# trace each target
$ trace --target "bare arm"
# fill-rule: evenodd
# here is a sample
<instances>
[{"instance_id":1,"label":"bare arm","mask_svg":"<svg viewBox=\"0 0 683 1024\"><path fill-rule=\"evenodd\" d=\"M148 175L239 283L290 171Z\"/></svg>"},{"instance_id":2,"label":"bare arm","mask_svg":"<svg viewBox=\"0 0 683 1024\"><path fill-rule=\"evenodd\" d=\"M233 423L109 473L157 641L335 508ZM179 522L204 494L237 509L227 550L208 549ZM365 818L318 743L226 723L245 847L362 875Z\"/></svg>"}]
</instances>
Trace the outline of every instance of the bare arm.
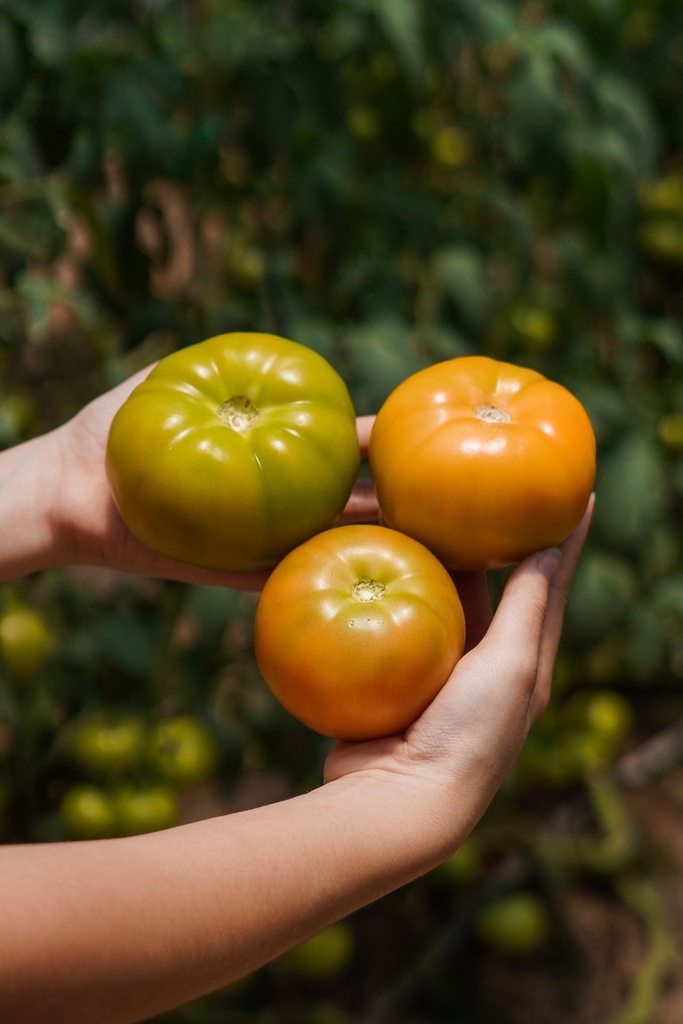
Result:
<instances>
[{"instance_id":1,"label":"bare arm","mask_svg":"<svg viewBox=\"0 0 683 1024\"><path fill-rule=\"evenodd\" d=\"M0 882L3 892L3 927L0 936L0 1010L16 1024L35 1021L39 1012L53 1021L133 1022L186 1002L262 965L322 927L419 876L455 851L481 816L520 751L532 722L545 707L566 592L588 520L565 546L559 566L556 555L532 556L515 571L486 638L461 661L443 691L403 737L336 747L327 762L327 783L315 791L273 805L130 839L6 848L0 857Z\"/></svg>"},{"instance_id":2,"label":"bare arm","mask_svg":"<svg viewBox=\"0 0 683 1024\"><path fill-rule=\"evenodd\" d=\"M14 1022L134 1022L180 1005L253 970L335 920L421 875L455 850L481 816L519 753L532 722L546 706L568 586L588 527L591 510L561 551L530 556L513 574L489 630L482 630L482 580L468 580L470 621L479 642L459 663L442 692L404 735L366 743L337 745L328 759L322 787L278 804L134 838L10 847L0 850L0 884L3 910L0 931L0 1017ZM5 578L72 560L202 582L190 569L156 558L125 535L105 488L101 465L101 430L83 434L77 420L63 429L0 456L0 498L4 529L0 537L0 566Z\"/></svg>"}]
</instances>

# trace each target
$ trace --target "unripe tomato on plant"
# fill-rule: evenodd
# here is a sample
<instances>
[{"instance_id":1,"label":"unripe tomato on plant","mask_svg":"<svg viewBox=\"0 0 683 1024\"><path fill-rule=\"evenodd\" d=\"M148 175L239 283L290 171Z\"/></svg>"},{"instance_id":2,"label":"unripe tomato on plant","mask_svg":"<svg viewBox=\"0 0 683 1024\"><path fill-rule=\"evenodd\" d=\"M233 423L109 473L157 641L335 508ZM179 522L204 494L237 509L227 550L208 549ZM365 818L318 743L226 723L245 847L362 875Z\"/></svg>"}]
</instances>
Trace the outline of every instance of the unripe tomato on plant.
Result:
<instances>
[{"instance_id":1,"label":"unripe tomato on plant","mask_svg":"<svg viewBox=\"0 0 683 1024\"><path fill-rule=\"evenodd\" d=\"M544 901L536 893L528 891L518 891L500 897L481 911L475 923L476 934L485 945L497 952L504 954L522 956L538 952L545 944L551 934L550 917Z\"/></svg>"},{"instance_id":2,"label":"unripe tomato on plant","mask_svg":"<svg viewBox=\"0 0 683 1024\"><path fill-rule=\"evenodd\" d=\"M168 828L176 824L179 813L179 804L177 795L173 788L164 784L155 783L143 786L128 785L117 788L112 795L116 823L118 834L128 836L152 832Z\"/></svg>"},{"instance_id":3,"label":"unripe tomato on plant","mask_svg":"<svg viewBox=\"0 0 683 1024\"><path fill-rule=\"evenodd\" d=\"M271 567L298 543L332 525L346 504L360 465L354 410L346 385L330 364L312 349L273 335L257 333L224 334L166 356L131 394L114 417L107 442L106 467L113 498L130 532L150 549L185 563L221 571L249 571Z\"/></svg>"},{"instance_id":4,"label":"unripe tomato on plant","mask_svg":"<svg viewBox=\"0 0 683 1024\"><path fill-rule=\"evenodd\" d=\"M453 581L442 565L419 542L382 526L342 526L319 534L291 552L268 577L257 606L254 627L255 654L261 673L277 699L291 714L315 731L336 739L361 740L398 733L411 724L438 693L463 652L465 633L463 609Z\"/></svg>"},{"instance_id":5,"label":"unripe tomato on plant","mask_svg":"<svg viewBox=\"0 0 683 1024\"><path fill-rule=\"evenodd\" d=\"M116 835L118 830L117 816L111 793L97 786L86 784L80 784L73 787L66 792L59 805L59 819L68 838L78 840L108 838Z\"/></svg>"},{"instance_id":6,"label":"unripe tomato on plant","mask_svg":"<svg viewBox=\"0 0 683 1024\"><path fill-rule=\"evenodd\" d=\"M355 945L352 927L346 922L340 920L297 946L280 958L280 966L285 972L300 979L315 980L329 979L338 975L347 967L353 955Z\"/></svg>"},{"instance_id":7,"label":"unripe tomato on plant","mask_svg":"<svg viewBox=\"0 0 683 1024\"><path fill-rule=\"evenodd\" d=\"M370 439L368 456L380 506L388 525L422 542L450 569L467 570L491 569L515 563L534 551L559 544L572 532L586 509L595 478L596 444L589 417L578 400L566 389L534 371L481 356L465 356L432 365L406 379L389 396L376 417Z\"/></svg>"},{"instance_id":8,"label":"unripe tomato on plant","mask_svg":"<svg viewBox=\"0 0 683 1024\"><path fill-rule=\"evenodd\" d=\"M107 776L124 774L137 766L141 759L144 746L146 727L144 722L139 716L124 710L108 708L86 714L71 724L68 740L68 749L71 757L87 774Z\"/></svg>"},{"instance_id":9,"label":"unripe tomato on plant","mask_svg":"<svg viewBox=\"0 0 683 1024\"><path fill-rule=\"evenodd\" d=\"M217 769L220 757L220 748L212 732L199 718L191 715L180 715L155 723L151 728L147 746L147 761L157 775L166 782L181 787L194 786L213 777Z\"/></svg>"},{"instance_id":10,"label":"unripe tomato on plant","mask_svg":"<svg viewBox=\"0 0 683 1024\"><path fill-rule=\"evenodd\" d=\"M54 644L54 634L46 619L40 611L22 603L10 603L0 613L0 661L9 679L18 682L27 682L37 676L47 663Z\"/></svg>"}]
</instances>

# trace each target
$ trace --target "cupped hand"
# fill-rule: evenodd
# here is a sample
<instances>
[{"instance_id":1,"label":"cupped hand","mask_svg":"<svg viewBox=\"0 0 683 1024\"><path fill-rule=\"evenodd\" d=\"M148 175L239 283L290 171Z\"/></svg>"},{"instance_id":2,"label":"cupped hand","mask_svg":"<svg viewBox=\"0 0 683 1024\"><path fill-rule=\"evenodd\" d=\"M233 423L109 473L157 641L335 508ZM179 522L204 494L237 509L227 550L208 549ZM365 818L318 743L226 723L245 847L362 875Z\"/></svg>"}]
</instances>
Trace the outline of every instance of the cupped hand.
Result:
<instances>
[{"instance_id":1,"label":"cupped hand","mask_svg":"<svg viewBox=\"0 0 683 1024\"><path fill-rule=\"evenodd\" d=\"M92 564L127 572L197 584L223 586L246 590L259 590L269 574L268 570L249 573L222 573L194 567L155 553L137 540L126 527L113 502L105 471L105 454L109 429L114 415L133 390L151 371L149 366L91 402L53 434L58 451L60 484L56 501L55 524L63 564ZM369 482L358 481L337 523L376 521L378 512L374 490ZM357 422L359 444L363 458L366 454L373 417L360 417Z\"/></svg>"},{"instance_id":2,"label":"cupped hand","mask_svg":"<svg viewBox=\"0 0 683 1024\"><path fill-rule=\"evenodd\" d=\"M436 788L443 796L445 808L469 804L473 825L500 786L522 748L530 728L549 702L553 668L560 638L569 586L587 534L593 507L592 498L578 527L559 548L533 554L514 568L488 629L486 623L488 600L484 574L470 574L456 579L465 610L469 638L468 649L433 702L403 735L360 743L339 743L329 755L325 768L326 782L358 772L380 772L407 777L427 792Z\"/></svg>"}]
</instances>

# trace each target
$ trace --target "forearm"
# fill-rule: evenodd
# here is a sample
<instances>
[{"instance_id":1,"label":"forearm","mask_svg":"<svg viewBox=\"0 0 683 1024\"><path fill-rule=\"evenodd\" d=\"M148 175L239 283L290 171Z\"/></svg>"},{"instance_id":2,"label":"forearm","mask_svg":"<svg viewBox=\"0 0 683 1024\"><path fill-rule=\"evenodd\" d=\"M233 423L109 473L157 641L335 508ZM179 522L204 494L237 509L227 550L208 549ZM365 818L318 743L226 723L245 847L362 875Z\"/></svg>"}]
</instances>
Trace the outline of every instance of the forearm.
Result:
<instances>
[{"instance_id":1,"label":"forearm","mask_svg":"<svg viewBox=\"0 0 683 1024\"><path fill-rule=\"evenodd\" d=\"M416 877L441 861L468 832L481 809L461 807L456 825L440 809L448 806L431 787L422 791L404 778L371 773L336 781L290 801L132 839L13 848L0 851L4 921L0 943L0 1016L16 1023L37 1021L122 1022L144 1019L221 986L267 962L321 928Z\"/></svg>"}]
</instances>

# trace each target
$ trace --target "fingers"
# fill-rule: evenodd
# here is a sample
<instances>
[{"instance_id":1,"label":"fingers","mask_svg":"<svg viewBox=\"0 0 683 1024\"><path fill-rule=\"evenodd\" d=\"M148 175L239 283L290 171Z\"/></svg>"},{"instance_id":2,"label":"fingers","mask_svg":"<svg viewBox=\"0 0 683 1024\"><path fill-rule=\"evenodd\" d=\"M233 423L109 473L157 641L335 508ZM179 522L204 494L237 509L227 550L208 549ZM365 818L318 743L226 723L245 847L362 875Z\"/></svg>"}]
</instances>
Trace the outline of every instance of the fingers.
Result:
<instances>
[{"instance_id":1,"label":"fingers","mask_svg":"<svg viewBox=\"0 0 683 1024\"><path fill-rule=\"evenodd\" d=\"M344 510L337 520L337 525L356 523L378 522L379 508L373 484L371 481L357 481L348 500Z\"/></svg>"},{"instance_id":2,"label":"fingers","mask_svg":"<svg viewBox=\"0 0 683 1024\"><path fill-rule=\"evenodd\" d=\"M550 590L539 657L536 699L541 707L546 706L549 700L554 664L561 636L563 622L569 588L588 533L595 503L595 496L591 495L584 516L569 538L561 546L562 558Z\"/></svg>"},{"instance_id":3,"label":"fingers","mask_svg":"<svg viewBox=\"0 0 683 1024\"><path fill-rule=\"evenodd\" d=\"M357 417L356 422L357 435L362 458L366 458L368 454L368 449L370 436L375 417L374 415L363 416Z\"/></svg>"},{"instance_id":4,"label":"fingers","mask_svg":"<svg viewBox=\"0 0 683 1024\"><path fill-rule=\"evenodd\" d=\"M561 635L568 590L589 528L594 502L592 497L578 527L560 547L531 555L516 568L509 580L488 632L478 649L482 653L506 652L506 671L509 677L517 679L528 687L530 717L534 721L545 708L549 700L554 663Z\"/></svg>"},{"instance_id":5,"label":"fingers","mask_svg":"<svg viewBox=\"0 0 683 1024\"><path fill-rule=\"evenodd\" d=\"M453 573L453 579L465 612L466 626L466 642L465 651L469 651L482 640L490 624L492 616L492 608L487 575L485 571L479 572L469 572Z\"/></svg>"}]
</instances>

